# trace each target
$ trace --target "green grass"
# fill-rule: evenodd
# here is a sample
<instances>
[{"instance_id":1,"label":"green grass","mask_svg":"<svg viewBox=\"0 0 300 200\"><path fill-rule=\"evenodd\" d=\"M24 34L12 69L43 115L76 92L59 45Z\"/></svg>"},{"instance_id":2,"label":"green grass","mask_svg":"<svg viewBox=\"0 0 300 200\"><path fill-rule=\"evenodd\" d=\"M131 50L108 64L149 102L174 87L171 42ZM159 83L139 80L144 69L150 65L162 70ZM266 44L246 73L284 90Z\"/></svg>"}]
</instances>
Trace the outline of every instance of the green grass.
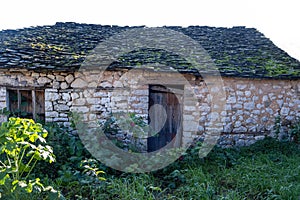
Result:
<instances>
[{"instance_id":1,"label":"green grass","mask_svg":"<svg viewBox=\"0 0 300 200\"><path fill-rule=\"evenodd\" d=\"M248 147L228 149L215 148L205 159L199 159L196 154L197 150L190 149L188 153L183 159L179 160L166 168L155 172L143 174L128 174L112 171L106 174L107 180L93 188L94 194L88 193L78 195L90 199L194 199L226 199L230 200L235 199L291 199L299 200L300 196L300 152L299 145L286 142L279 142L272 139L266 139ZM66 195L70 199L73 197Z\"/></svg>"},{"instance_id":2,"label":"green grass","mask_svg":"<svg viewBox=\"0 0 300 200\"><path fill-rule=\"evenodd\" d=\"M44 177L43 183L45 182L61 192L65 199L108 199L149 200L154 199L163 200L168 199L172 200L187 199L222 199L234 200L249 199L253 200L264 199L283 199L300 200L300 148L299 144L288 142L279 142L275 139L267 138L248 147L225 149L216 147L209 153L207 157L200 159L198 156L198 151L201 146L197 145L187 151L180 159L163 169L151 173L137 174L123 173L109 168L92 158L90 154L85 150L78 137L73 136L69 136L57 127L48 127L49 133L49 144L54 147L57 162L50 165L38 165L38 170L33 172L39 177ZM105 181L98 180L96 176L92 176L90 172L86 172L81 164L83 160L87 160L89 165L94 168L105 171L104 177ZM45 193L43 197L38 193L32 195L30 199L50 199Z\"/></svg>"}]
</instances>

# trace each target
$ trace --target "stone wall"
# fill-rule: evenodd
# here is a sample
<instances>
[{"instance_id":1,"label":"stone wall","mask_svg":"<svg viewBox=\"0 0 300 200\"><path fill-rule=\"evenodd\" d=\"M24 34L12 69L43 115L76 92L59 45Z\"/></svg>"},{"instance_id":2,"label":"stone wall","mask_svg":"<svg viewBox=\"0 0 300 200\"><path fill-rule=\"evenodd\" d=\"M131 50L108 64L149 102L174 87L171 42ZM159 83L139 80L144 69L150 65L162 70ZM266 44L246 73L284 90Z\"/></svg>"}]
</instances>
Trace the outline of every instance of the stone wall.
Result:
<instances>
[{"instance_id":1,"label":"stone wall","mask_svg":"<svg viewBox=\"0 0 300 200\"><path fill-rule=\"evenodd\" d=\"M11 88L28 89L45 89L45 116L47 122L57 122L66 126L69 127L70 125L68 117L68 114L72 105L71 95L72 91L70 85L73 81L74 77L72 73L60 72L35 72L27 70L21 69L4 69L0 71L0 109L7 107L7 87ZM7 117L2 116L2 122Z\"/></svg>"},{"instance_id":2,"label":"stone wall","mask_svg":"<svg viewBox=\"0 0 300 200\"><path fill-rule=\"evenodd\" d=\"M218 119L222 122L217 124L218 130L222 133L220 143L224 146L247 145L274 133L275 119L280 117L280 124L279 128L281 133L287 132L288 127L300 117L300 80L276 80L236 78L222 78L226 93L226 101L225 108L221 113L212 112L212 100L205 82L201 79L190 75L182 75L177 73L127 70L119 71L106 71L101 77L97 71L68 73L62 72L36 72L16 70L0 70L0 109L7 106L6 87L45 88L45 114L47 122L57 122L70 128L70 120L68 116L69 112L82 112L84 121L89 121L92 128L109 117L111 113L124 112L133 112L142 117L147 124L148 117L149 85L156 84L184 85L183 102L183 112L182 129L179 134L180 142L184 145L191 142L196 138L204 138L211 121ZM126 133L128 137L118 137L122 140L132 141L130 135ZM141 140L140 145L146 149L146 140Z\"/></svg>"},{"instance_id":3,"label":"stone wall","mask_svg":"<svg viewBox=\"0 0 300 200\"><path fill-rule=\"evenodd\" d=\"M223 116L225 116L224 121L223 136L221 136L220 142L223 146L244 145L248 145L253 143L257 140L263 139L267 135L274 136L277 131L280 138L287 137L287 133L290 125L300 119L300 81L292 80L275 80L253 79L243 79L223 78L226 91L227 101Z\"/></svg>"},{"instance_id":4,"label":"stone wall","mask_svg":"<svg viewBox=\"0 0 300 200\"><path fill-rule=\"evenodd\" d=\"M130 72L126 71L120 72L105 72L102 79L99 83L95 83L96 80L84 78L91 76L88 74L74 75L80 78L80 83L87 81L84 85L98 85L97 89L93 90L86 94L77 93L78 100L73 101L73 109L77 111L84 111L86 120L96 119L103 122L110 112L133 112L143 117L147 123L148 109L149 84L162 84L185 85L183 105L183 126L181 138L182 145L184 145L199 137L203 137L208 130L208 125L212 120L219 119L223 124L218 124L220 132L222 132L220 143L224 146L243 145L247 145L268 135L274 134L275 128L276 118L280 118L280 133L286 133L289 126L300 117L300 85L299 81L293 80L269 80L238 78L222 78L226 93L226 100L225 109L220 113L211 113L212 100L205 82L201 79L186 75L184 80L175 73L165 73L161 72L157 73L148 71L136 71ZM194 100L193 94L197 99L197 103ZM78 97L88 98L86 100ZM196 126L197 130L192 129Z\"/></svg>"}]
</instances>

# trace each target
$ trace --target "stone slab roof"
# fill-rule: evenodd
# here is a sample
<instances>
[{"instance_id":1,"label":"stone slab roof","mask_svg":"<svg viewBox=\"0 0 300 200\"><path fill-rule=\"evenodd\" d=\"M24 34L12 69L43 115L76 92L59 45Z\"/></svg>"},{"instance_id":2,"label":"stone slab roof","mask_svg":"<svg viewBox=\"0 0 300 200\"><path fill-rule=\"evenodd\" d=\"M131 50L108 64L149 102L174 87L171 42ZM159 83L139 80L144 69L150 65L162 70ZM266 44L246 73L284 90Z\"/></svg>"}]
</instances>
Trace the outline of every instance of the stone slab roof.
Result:
<instances>
[{"instance_id":1,"label":"stone slab roof","mask_svg":"<svg viewBox=\"0 0 300 200\"><path fill-rule=\"evenodd\" d=\"M0 31L0 68L4 69L19 68L29 69L39 71L48 70L71 71L78 70L80 66L90 51L95 48L98 44L113 35L127 29L136 27L105 26L99 25L71 23L57 23L52 26L40 26L14 30L6 30ZM190 37L199 43L208 53L217 66L223 76L251 77L258 78L291 79L300 79L300 62L290 56L285 52L276 46L260 32L253 28L240 27L226 28L222 28L203 26L191 26L189 27L164 27L174 30L179 31ZM160 63L168 65L183 73L197 73L187 61L169 53L161 50L145 49L144 49L124 55L116 62L111 66L123 67L134 66L138 64L156 63Z\"/></svg>"}]
</instances>

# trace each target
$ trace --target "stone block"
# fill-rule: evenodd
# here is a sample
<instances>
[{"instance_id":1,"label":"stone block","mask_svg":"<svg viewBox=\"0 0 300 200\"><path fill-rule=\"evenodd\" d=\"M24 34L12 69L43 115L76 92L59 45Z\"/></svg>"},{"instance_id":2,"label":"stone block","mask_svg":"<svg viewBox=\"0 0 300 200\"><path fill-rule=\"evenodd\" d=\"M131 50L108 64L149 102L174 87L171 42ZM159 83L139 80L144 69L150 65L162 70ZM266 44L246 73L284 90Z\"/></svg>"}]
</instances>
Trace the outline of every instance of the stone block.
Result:
<instances>
[{"instance_id":1,"label":"stone block","mask_svg":"<svg viewBox=\"0 0 300 200\"><path fill-rule=\"evenodd\" d=\"M56 122L68 122L68 118L54 118L53 121Z\"/></svg>"},{"instance_id":2,"label":"stone block","mask_svg":"<svg viewBox=\"0 0 300 200\"><path fill-rule=\"evenodd\" d=\"M71 109L72 113L73 111L78 112L86 113L90 111L90 109L86 106L73 106Z\"/></svg>"},{"instance_id":3,"label":"stone block","mask_svg":"<svg viewBox=\"0 0 300 200\"><path fill-rule=\"evenodd\" d=\"M226 133L231 133L233 131L233 127L232 123L229 123L224 126L224 130L222 130Z\"/></svg>"},{"instance_id":4,"label":"stone block","mask_svg":"<svg viewBox=\"0 0 300 200\"><path fill-rule=\"evenodd\" d=\"M86 81L85 81L80 78L76 78L78 79L75 79L73 83L71 85L72 88L84 88L88 86L86 85L88 85Z\"/></svg>"},{"instance_id":5,"label":"stone block","mask_svg":"<svg viewBox=\"0 0 300 200\"><path fill-rule=\"evenodd\" d=\"M111 88L112 86L113 85L109 82L106 81L101 83L100 82L99 86L105 88Z\"/></svg>"},{"instance_id":6,"label":"stone block","mask_svg":"<svg viewBox=\"0 0 300 200\"><path fill-rule=\"evenodd\" d=\"M284 116L287 116L289 114L290 110L290 108L284 107L282 107L280 111L280 114Z\"/></svg>"},{"instance_id":7,"label":"stone block","mask_svg":"<svg viewBox=\"0 0 300 200\"><path fill-rule=\"evenodd\" d=\"M45 101L45 110L48 111L52 111L53 109L53 105L51 101Z\"/></svg>"},{"instance_id":8,"label":"stone block","mask_svg":"<svg viewBox=\"0 0 300 200\"><path fill-rule=\"evenodd\" d=\"M236 87L238 90L243 90L248 86L245 84L237 84Z\"/></svg>"},{"instance_id":9,"label":"stone block","mask_svg":"<svg viewBox=\"0 0 300 200\"><path fill-rule=\"evenodd\" d=\"M55 106L54 105L54 109L57 111L68 111L70 109L69 106L63 104L59 104Z\"/></svg>"},{"instance_id":10,"label":"stone block","mask_svg":"<svg viewBox=\"0 0 300 200\"><path fill-rule=\"evenodd\" d=\"M72 100L74 100L80 97L78 93L74 92L70 94L72 95L71 96Z\"/></svg>"},{"instance_id":11,"label":"stone block","mask_svg":"<svg viewBox=\"0 0 300 200\"><path fill-rule=\"evenodd\" d=\"M64 76L58 75L56 75L56 80L60 82L66 81L65 80Z\"/></svg>"},{"instance_id":12,"label":"stone block","mask_svg":"<svg viewBox=\"0 0 300 200\"><path fill-rule=\"evenodd\" d=\"M81 106L86 104L86 99L84 98L81 98L73 100L73 105L78 106L76 105Z\"/></svg>"},{"instance_id":13,"label":"stone block","mask_svg":"<svg viewBox=\"0 0 300 200\"><path fill-rule=\"evenodd\" d=\"M208 116L208 120L212 122L219 120L219 116L220 117L218 112L211 112L213 113L209 113Z\"/></svg>"},{"instance_id":14,"label":"stone block","mask_svg":"<svg viewBox=\"0 0 300 200\"><path fill-rule=\"evenodd\" d=\"M231 107L234 109L242 109L243 107L241 103L236 103L238 104L235 104Z\"/></svg>"},{"instance_id":15,"label":"stone block","mask_svg":"<svg viewBox=\"0 0 300 200\"><path fill-rule=\"evenodd\" d=\"M66 76L65 79L68 84L72 83L74 80L75 79L73 75L71 74L70 74Z\"/></svg>"},{"instance_id":16,"label":"stone block","mask_svg":"<svg viewBox=\"0 0 300 200\"><path fill-rule=\"evenodd\" d=\"M251 111L252 110L255 108L255 103L253 102L249 102L244 104L244 109L247 110Z\"/></svg>"},{"instance_id":17,"label":"stone block","mask_svg":"<svg viewBox=\"0 0 300 200\"><path fill-rule=\"evenodd\" d=\"M264 95L262 99L263 102L269 101L269 97L266 95Z\"/></svg>"},{"instance_id":18,"label":"stone block","mask_svg":"<svg viewBox=\"0 0 300 200\"><path fill-rule=\"evenodd\" d=\"M45 91L45 100L48 101L55 101L59 99L60 97L58 93L51 92Z\"/></svg>"},{"instance_id":19,"label":"stone block","mask_svg":"<svg viewBox=\"0 0 300 200\"><path fill-rule=\"evenodd\" d=\"M62 82L60 85L60 88L63 89L67 89L69 86L66 82Z\"/></svg>"},{"instance_id":20,"label":"stone block","mask_svg":"<svg viewBox=\"0 0 300 200\"><path fill-rule=\"evenodd\" d=\"M186 131L197 131L198 129L198 123L195 121L183 121L183 130Z\"/></svg>"},{"instance_id":21,"label":"stone block","mask_svg":"<svg viewBox=\"0 0 300 200\"><path fill-rule=\"evenodd\" d=\"M233 132L239 133L239 132L243 133L241 132L247 132L247 128L243 126L239 126L241 127L235 128L234 127Z\"/></svg>"},{"instance_id":22,"label":"stone block","mask_svg":"<svg viewBox=\"0 0 300 200\"><path fill-rule=\"evenodd\" d=\"M100 104L100 99L98 98L88 98L86 99L88 104L94 104L92 105Z\"/></svg>"},{"instance_id":23,"label":"stone block","mask_svg":"<svg viewBox=\"0 0 300 200\"><path fill-rule=\"evenodd\" d=\"M55 76L51 74L48 74L47 77L52 80L56 79L55 78Z\"/></svg>"},{"instance_id":24,"label":"stone block","mask_svg":"<svg viewBox=\"0 0 300 200\"><path fill-rule=\"evenodd\" d=\"M241 121L237 121L234 123L234 127L237 128L241 126L242 124L242 122Z\"/></svg>"},{"instance_id":25,"label":"stone block","mask_svg":"<svg viewBox=\"0 0 300 200\"><path fill-rule=\"evenodd\" d=\"M257 140L255 141L262 140L266 137L262 135L259 136L255 136L254 139Z\"/></svg>"},{"instance_id":26,"label":"stone block","mask_svg":"<svg viewBox=\"0 0 300 200\"><path fill-rule=\"evenodd\" d=\"M251 95L251 91L245 91L245 95L246 97L250 97Z\"/></svg>"},{"instance_id":27,"label":"stone block","mask_svg":"<svg viewBox=\"0 0 300 200\"><path fill-rule=\"evenodd\" d=\"M227 103L233 104L236 103L236 97L234 96L229 96L227 100Z\"/></svg>"},{"instance_id":28,"label":"stone block","mask_svg":"<svg viewBox=\"0 0 300 200\"><path fill-rule=\"evenodd\" d=\"M63 100L68 102L68 100L69 102L71 98L69 93L62 93L62 98Z\"/></svg>"},{"instance_id":29,"label":"stone block","mask_svg":"<svg viewBox=\"0 0 300 200\"><path fill-rule=\"evenodd\" d=\"M45 115L46 118L54 118L59 116L58 112L54 111L50 112L46 112Z\"/></svg>"},{"instance_id":30,"label":"stone block","mask_svg":"<svg viewBox=\"0 0 300 200\"><path fill-rule=\"evenodd\" d=\"M50 79L46 77L39 77L37 80L38 84L40 85L44 85L51 82L51 79Z\"/></svg>"}]
</instances>

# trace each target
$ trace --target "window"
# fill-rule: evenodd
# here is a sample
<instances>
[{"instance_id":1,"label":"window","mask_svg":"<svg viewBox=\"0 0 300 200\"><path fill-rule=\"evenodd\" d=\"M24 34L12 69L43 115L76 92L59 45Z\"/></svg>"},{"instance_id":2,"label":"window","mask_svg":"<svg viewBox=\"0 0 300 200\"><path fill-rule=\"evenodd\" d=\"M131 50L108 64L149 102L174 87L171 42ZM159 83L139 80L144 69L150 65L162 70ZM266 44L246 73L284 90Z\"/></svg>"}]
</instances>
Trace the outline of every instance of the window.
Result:
<instances>
[{"instance_id":1,"label":"window","mask_svg":"<svg viewBox=\"0 0 300 200\"><path fill-rule=\"evenodd\" d=\"M27 118L31 118L35 120L45 120L45 110L44 91L42 90L35 90L15 89L9 89L7 90L8 94L8 107L13 116L15 116Z\"/></svg>"}]
</instances>

